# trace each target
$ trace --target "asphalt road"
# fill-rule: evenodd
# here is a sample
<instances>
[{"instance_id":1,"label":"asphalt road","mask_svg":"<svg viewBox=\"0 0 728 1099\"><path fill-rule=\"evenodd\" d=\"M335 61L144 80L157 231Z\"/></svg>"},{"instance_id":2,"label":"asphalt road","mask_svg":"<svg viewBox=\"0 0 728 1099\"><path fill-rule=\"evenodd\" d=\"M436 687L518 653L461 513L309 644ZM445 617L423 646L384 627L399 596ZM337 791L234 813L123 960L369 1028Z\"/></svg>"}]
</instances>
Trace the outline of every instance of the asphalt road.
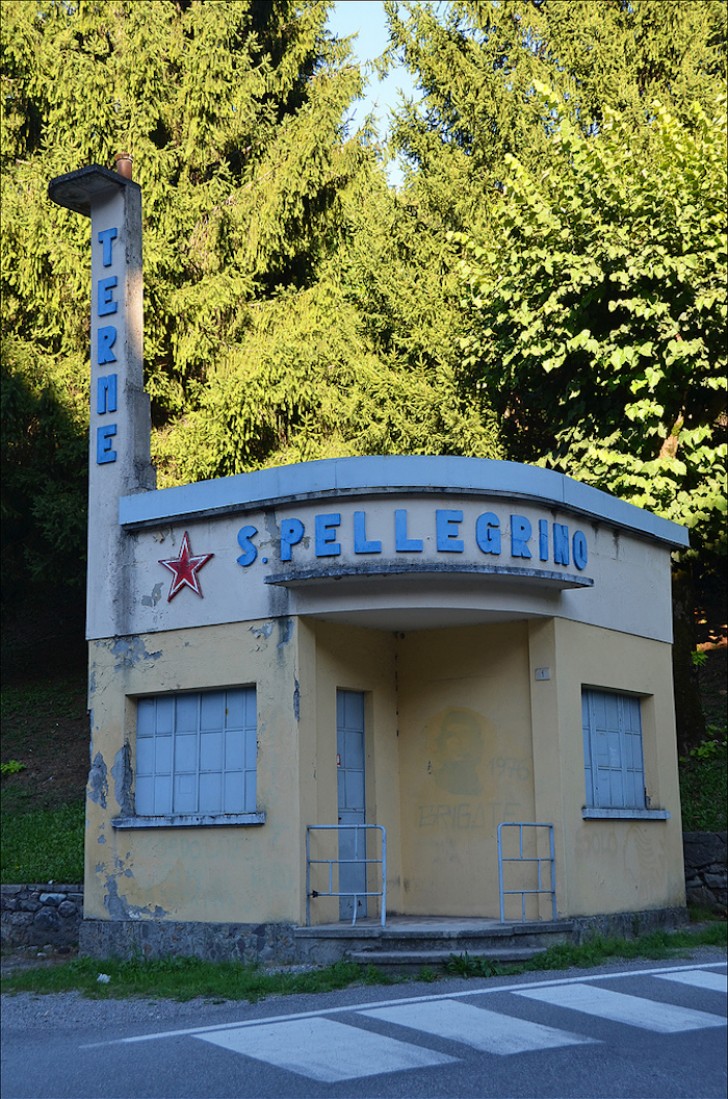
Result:
<instances>
[{"instance_id":1,"label":"asphalt road","mask_svg":"<svg viewBox=\"0 0 728 1099\"><path fill-rule=\"evenodd\" d=\"M2 996L2 1099L173 1099L356 1097L435 1097L608 1099L726 1099L726 959L716 953L675 964L636 963L556 974L534 980L533 976L360 988L326 995L271 998L259 1004L151 1001L87 1001L74 994Z\"/></svg>"}]
</instances>

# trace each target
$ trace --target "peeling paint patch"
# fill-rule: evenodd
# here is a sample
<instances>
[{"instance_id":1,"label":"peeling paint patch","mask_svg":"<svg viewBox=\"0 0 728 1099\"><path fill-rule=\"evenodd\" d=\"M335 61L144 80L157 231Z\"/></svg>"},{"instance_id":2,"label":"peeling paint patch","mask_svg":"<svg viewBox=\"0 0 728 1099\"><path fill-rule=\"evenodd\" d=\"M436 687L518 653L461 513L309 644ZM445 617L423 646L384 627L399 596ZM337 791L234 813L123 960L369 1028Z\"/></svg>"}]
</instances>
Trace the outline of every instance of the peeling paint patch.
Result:
<instances>
[{"instance_id":1,"label":"peeling paint patch","mask_svg":"<svg viewBox=\"0 0 728 1099\"><path fill-rule=\"evenodd\" d=\"M111 770L111 774L114 781L114 794L121 811L121 816L130 816L133 812L131 789L132 785L132 772L129 746L126 742L116 754Z\"/></svg>"},{"instance_id":2,"label":"peeling paint patch","mask_svg":"<svg viewBox=\"0 0 728 1099\"><path fill-rule=\"evenodd\" d=\"M102 845L106 843L106 838L104 835L100 835L97 840L98 844Z\"/></svg>"},{"instance_id":3,"label":"peeling paint patch","mask_svg":"<svg viewBox=\"0 0 728 1099\"><path fill-rule=\"evenodd\" d=\"M143 606L155 607L162 597L162 582L156 584L152 590L151 595L146 595L142 597L141 602Z\"/></svg>"},{"instance_id":4,"label":"peeling paint patch","mask_svg":"<svg viewBox=\"0 0 728 1099\"><path fill-rule=\"evenodd\" d=\"M107 879L106 884L106 890L104 898L104 906L107 910L112 918L117 919L128 919L128 907L124 898L120 897L118 891L118 887L116 879L112 876Z\"/></svg>"},{"instance_id":5,"label":"peeling paint patch","mask_svg":"<svg viewBox=\"0 0 728 1099\"><path fill-rule=\"evenodd\" d=\"M106 798L108 791L108 781L106 764L101 753L97 753L93 761L89 774L87 789L89 799L100 806L102 808L106 808Z\"/></svg>"},{"instance_id":6,"label":"peeling paint patch","mask_svg":"<svg viewBox=\"0 0 728 1099\"><path fill-rule=\"evenodd\" d=\"M258 627L251 626L250 631L253 636L259 639L269 639L273 631L273 622L267 622Z\"/></svg>"},{"instance_id":7,"label":"peeling paint patch","mask_svg":"<svg viewBox=\"0 0 728 1099\"><path fill-rule=\"evenodd\" d=\"M162 655L161 651L147 652L143 640L139 637L116 639L111 647L111 651L116 658L115 671L124 668L132 668L142 661L159 659Z\"/></svg>"},{"instance_id":8,"label":"peeling paint patch","mask_svg":"<svg viewBox=\"0 0 728 1099\"><path fill-rule=\"evenodd\" d=\"M279 639L277 645L279 649L286 645L290 642L293 632L293 622L291 618L278 620Z\"/></svg>"},{"instance_id":9,"label":"peeling paint patch","mask_svg":"<svg viewBox=\"0 0 728 1099\"><path fill-rule=\"evenodd\" d=\"M128 903L125 896L120 894L116 877L112 875L107 878L104 905L112 919L125 920L136 920L148 917L159 919L167 918L168 912L158 904L153 907L133 905ZM123 873L127 877L133 877L132 871L128 870Z\"/></svg>"}]
</instances>

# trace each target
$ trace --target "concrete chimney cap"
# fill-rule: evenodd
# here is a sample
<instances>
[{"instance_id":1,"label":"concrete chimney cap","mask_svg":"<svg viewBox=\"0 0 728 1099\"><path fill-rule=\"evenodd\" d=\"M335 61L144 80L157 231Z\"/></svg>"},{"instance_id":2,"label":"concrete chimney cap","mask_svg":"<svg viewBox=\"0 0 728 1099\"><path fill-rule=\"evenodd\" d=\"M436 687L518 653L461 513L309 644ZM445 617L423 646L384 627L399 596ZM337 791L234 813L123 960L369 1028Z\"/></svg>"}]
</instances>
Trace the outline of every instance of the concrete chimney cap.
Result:
<instances>
[{"instance_id":1,"label":"concrete chimney cap","mask_svg":"<svg viewBox=\"0 0 728 1099\"><path fill-rule=\"evenodd\" d=\"M97 165L92 165L68 174L53 178L48 184L48 197L55 203L87 217L91 217L91 204L97 199L116 188L129 187L139 188L138 184L121 174Z\"/></svg>"}]
</instances>

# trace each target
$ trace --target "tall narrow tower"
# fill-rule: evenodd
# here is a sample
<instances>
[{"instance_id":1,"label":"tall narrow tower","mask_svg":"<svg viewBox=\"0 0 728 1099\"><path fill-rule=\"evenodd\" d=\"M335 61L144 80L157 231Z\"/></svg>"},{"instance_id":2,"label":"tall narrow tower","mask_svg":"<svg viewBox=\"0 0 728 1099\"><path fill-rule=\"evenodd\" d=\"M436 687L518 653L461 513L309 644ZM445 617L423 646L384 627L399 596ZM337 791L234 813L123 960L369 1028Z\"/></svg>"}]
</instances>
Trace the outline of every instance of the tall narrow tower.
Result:
<instances>
[{"instance_id":1,"label":"tall narrow tower","mask_svg":"<svg viewBox=\"0 0 728 1099\"><path fill-rule=\"evenodd\" d=\"M54 179L48 184L51 201L91 219L91 368L89 462L87 606L86 639L121 636L131 632L127 571L131 561L129 538L118 525L119 497L155 488L155 476L150 457L150 423L149 400L143 389L143 317L141 187L125 175L94 165Z\"/></svg>"}]
</instances>

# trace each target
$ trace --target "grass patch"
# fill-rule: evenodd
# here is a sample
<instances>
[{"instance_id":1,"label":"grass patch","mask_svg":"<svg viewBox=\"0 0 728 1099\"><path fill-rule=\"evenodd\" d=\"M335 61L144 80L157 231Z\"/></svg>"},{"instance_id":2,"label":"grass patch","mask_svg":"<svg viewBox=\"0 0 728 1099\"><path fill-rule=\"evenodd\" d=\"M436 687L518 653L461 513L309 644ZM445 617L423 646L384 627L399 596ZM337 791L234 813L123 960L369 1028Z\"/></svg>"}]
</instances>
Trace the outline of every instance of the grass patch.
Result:
<instances>
[{"instance_id":1,"label":"grass patch","mask_svg":"<svg viewBox=\"0 0 728 1099\"><path fill-rule=\"evenodd\" d=\"M83 881L84 873L83 859L84 803L80 802L53 809L38 810L16 814L4 812L1 819L0 868L0 880L1 884L36 883L51 881L71 883Z\"/></svg>"},{"instance_id":2,"label":"grass patch","mask_svg":"<svg viewBox=\"0 0 728 1099\"><path fill-rule=\"evenodd\" d=\"M215 1001L258 1001L268 996L328 992L352 986L399 983L402 979L390 977L373 967L344 961L305 972L268 971L258 966L234 962L212 963L193 958L172 958L150 961L138 959L128 961L81 958L46 968L39 967L16 971L2 978L2 992L7 993L30 992L41 994L77 991L90 998L103 999L138 997L184 1001L199 998ZM532 971L561 970L573 967L589 968L614 959L666 959L701 945L726 946L726 924L723 920L707 927L668 932L659 931L631 940L596 937L579 946L565 944L554 946L529 962L511 966L502 966L467 954L453 955L443 969L449 976L472 977L510 976ZM427 967L419 971L418 980L433 981L444 974Z\"/></svg>"},{"instance_id":3,"label":"grass patch","mask_svg":"<svg viewBox=\"0 0 728 1099\"><path fill-rule=\"evenodd\" d=\"M74 718L78 717L79 697L79 681L84 688L83 677L64 678L39 683L15 685L5 685L0 693L0 718L3 724L26 720L32 715L33 723L54 722L64 718Z\"/></svg>"},{"instance_id":4,"label":"grass patch","mask_svg":"<svg viewBox=\"0 0 728 1099\"><path fill-rule=\"evenodd\" d=\"M721 922L725 920L725 916L720 912L714 908L710 908L700 904L688 902L688 914L691 923L700 923Z\"/></svg>"},{"instance_id":5,"label":"grass patch","mask_svg":"<svg viewBox=\"0 0 728 1099\"><path fill-rule=\"evenodd\" d=\"M213 963L190 957L147 961L98 960L82 958L48 968L33 968L12 973L2 979L2 992L57 993L77 990L88 998L105 999L140 997L186 1001L197 997L223 1001L247 1000L253 1003L270 995L328 992L359 984L389 984L392 980L372 967L342 961L330 966L304 972L268 972L257 966L235 962ZM100 982L100 974L109 979Z\"/></svg>"},{"instance_id":6,"label":"grass patch","mask_svg":"<svg viewBox=\"0 0 728 1099\"><path fill-rule=\"evenodd\" d=\"M86 686L84 676L74 676L47 680L18 686L10 684L4 685L0 694L0 721L13 732L17 725L22 732L28 722L40 731L52 736L56 721L79 718L79 697L81 701L81 713L85 713L84 698Z\"/></svg>"},{"instance_id":7,"label":"grass patch","mask_svg":"<svg viewBox=\"0 0 728 1099\"><path fill-rule=\"evenodd\" d=\"M662 960L674 957L687 949L708 945L726 948L728 944L727 925L724 920L714 922L708 927L669 931L658 930L630 940L595 936L581 945L556 944L527 962L510 965L499 965L486 958L472 957L468 954L452 955L444 968L448 974L467 978L474 977L509 976L534 971L561 970L575 967L590 968L615 959L649 959Z\"/></svg>"}]
</instances>

